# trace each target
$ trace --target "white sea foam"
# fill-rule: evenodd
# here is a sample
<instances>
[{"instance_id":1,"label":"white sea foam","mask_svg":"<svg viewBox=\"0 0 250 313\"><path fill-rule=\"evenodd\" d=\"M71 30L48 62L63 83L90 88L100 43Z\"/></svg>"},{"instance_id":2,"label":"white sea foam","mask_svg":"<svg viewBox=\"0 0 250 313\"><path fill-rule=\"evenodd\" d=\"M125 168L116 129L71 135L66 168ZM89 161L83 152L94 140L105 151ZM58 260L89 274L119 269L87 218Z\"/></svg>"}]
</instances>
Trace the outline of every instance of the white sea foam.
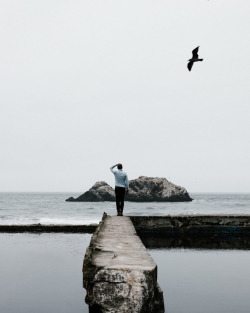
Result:
<instances>
[{"instance_id":1,"label":"white sea foam","mask_svg":"<svg viewBox=\"0 0 250 313\"><path fill-rule=\"evenodd\" d=\"M96 218L97 219L75 219L57 218L41 218L38 223L46 225L88 225L94 223L99 223L100 220Z\"/></svg>"},{"instance_id":2,"label":"white sea foam","mask_svg":"<svg viewBox=\"0 0 250 313\"><path fill-rule=\"evenodd\" d=\"M93 223L98 223L101 219L104 211L111 216L116 214L115 202L99 202L94 203L86 202L82 203L70 202L64 200L70 196L77 196L64 193L53 194L49 193L38 194L32 193L0 193L0 208L1 212L0 219L0 225L41 224L58 224L87 225ZM169 215L226 214L250 214L250 194L194 194L190 196L196 200L191 202L165 203L141 203L125 202L124 214L129 216L134 215L152 215L156 216Z\"/></svg>"}]
</instances>

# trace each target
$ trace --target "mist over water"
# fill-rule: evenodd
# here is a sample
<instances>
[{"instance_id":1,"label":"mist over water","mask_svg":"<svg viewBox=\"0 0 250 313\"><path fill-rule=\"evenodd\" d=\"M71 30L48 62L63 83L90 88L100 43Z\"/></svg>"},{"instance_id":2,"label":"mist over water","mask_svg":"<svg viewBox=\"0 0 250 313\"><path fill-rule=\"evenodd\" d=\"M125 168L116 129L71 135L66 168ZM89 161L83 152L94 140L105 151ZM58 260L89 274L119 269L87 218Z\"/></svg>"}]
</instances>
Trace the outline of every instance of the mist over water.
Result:
<instances>
[{"instance_id":1,"label":"mist over water","mask_svg":"<svg viewBox=\"0 0 250 313\"><path fill-rule=\"evenodd\" d=\"M110 215L116 214L115 202L67 202L64 200L71 196L75 197L80 195L80 193L0 193L0 224L32 224L36 223L47 224L82 224L99 223L104 212ZM124 211L125 215L167 215L190 214L250 214L250 194L208 194L197 193L189 195L194 199L192 202L160 203L155 202L149 203L143 203L125 202L125 207Z\"/></svg>"}]
</instances>

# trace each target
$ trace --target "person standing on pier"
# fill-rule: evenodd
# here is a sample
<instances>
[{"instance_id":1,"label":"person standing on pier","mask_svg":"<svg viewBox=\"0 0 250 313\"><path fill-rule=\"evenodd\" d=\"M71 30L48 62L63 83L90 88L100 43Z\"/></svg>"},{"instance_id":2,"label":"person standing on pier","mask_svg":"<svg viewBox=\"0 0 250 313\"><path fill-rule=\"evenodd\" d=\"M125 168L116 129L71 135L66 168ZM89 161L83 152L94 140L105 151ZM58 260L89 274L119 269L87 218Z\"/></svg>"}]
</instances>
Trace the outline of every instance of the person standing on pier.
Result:
<instances>
[{"instance_id":1,"label":"person standing on pier","mask_svg":"<svg viewBox=\"0 0 250 313\"><path fill-rule=\"evenodd\" d=\"M117 215L119 216L123 216L124 200L125 192L127 192L128 194L129 189L129 185L128 178L127 174L121 169L123 168L122 164L119 163L110 167L111 172L115 175L115 191L116 199ZM118 170L114 170L114 169L116 166Z\"/></svg>"}]
</instances>

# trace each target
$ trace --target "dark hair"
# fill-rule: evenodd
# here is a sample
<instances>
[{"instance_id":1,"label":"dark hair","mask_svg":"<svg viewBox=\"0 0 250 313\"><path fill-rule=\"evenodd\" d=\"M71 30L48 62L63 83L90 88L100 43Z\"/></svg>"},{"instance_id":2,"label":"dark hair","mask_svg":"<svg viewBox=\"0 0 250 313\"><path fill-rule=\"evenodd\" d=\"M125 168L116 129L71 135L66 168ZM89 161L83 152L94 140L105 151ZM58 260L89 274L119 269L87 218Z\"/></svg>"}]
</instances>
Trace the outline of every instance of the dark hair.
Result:
<instances>
[{"instance_id":1,"label":"dark hair","mask_svg":"<svg viewBox=\"0 0 250 313\"><path fill-rule=\"evenodd\" d=\"M117 168L120 169L124 168L123 167L121 163L119 163L118 165L117 163Z\"/></svg>"}]
</instances>

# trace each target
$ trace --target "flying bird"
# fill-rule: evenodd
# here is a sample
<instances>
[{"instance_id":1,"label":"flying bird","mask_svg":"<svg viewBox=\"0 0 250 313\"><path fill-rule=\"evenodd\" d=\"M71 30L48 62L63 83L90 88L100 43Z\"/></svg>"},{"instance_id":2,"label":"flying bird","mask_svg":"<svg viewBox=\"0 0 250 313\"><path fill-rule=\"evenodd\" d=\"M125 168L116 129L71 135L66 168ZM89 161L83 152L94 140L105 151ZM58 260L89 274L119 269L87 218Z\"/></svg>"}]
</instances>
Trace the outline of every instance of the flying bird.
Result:
<instances>
[{"instance_id":1,"label":"flying bird","mask_svg":"<svg viewBox=\"0 0 250 313\"><path fill-rule=\"evenodd\" d=\"M192 55L193 55L191 59L188 60L189 62L187 66L189 71L191 71L194 61L195 62L199 61L203 61L203 59L199 59L198 53L199 47L199 46L192 51Z\"/></svg>"}]
</instances>

